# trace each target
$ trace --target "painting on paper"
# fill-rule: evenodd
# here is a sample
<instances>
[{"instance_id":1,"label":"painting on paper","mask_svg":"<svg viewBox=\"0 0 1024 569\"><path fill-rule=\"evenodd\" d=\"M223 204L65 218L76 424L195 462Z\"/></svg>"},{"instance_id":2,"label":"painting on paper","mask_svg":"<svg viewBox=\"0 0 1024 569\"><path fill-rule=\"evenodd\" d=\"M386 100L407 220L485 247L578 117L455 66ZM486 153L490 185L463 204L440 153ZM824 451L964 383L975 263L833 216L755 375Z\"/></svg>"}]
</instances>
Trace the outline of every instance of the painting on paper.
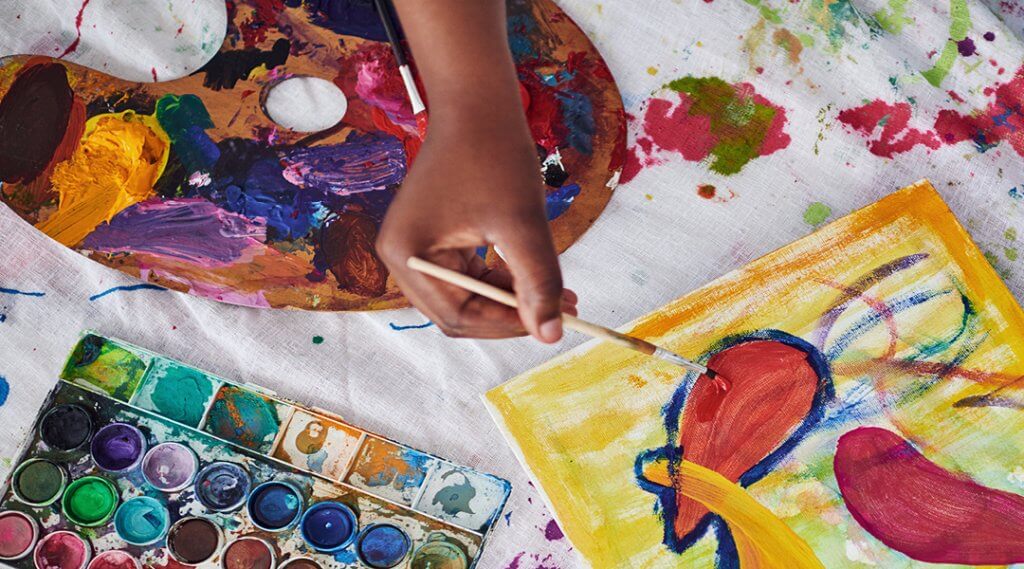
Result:
<instances>
[{"instance_id":1,"label":"painting on paper","mask_svg":"<svg viewBox=\"0 0 1024 569\"><path fill-rule=\"evenodd\" d=\"M707 363L728 379L718 383L608 344L590 343L487 393L490 410L541 490L574 547L596 567L917 567L937 564L997 566L1024 562L1024 372L1024 313L929 182L919 182L758 260L632 323L632 333Z\"/></svg>"}]
</instances>

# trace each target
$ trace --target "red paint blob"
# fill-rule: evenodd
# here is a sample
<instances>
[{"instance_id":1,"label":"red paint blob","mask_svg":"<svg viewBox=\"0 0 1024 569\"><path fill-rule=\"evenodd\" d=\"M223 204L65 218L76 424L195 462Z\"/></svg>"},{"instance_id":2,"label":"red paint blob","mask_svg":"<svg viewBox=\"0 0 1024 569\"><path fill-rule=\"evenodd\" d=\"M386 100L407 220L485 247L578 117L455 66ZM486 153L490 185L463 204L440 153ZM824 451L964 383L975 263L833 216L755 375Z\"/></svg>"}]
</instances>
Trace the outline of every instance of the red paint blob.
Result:
<instances>
[{"instance_id":1,"label":"red paint blob","mask_svg":"<svg viewBox=\"0 0 1024 569\"><path fill-rule=\"evenodd\" d=\"M928 460L907 441L887 430L874 427L862 427L851 431L840 437L834 463L836 479L847 508L861 526L886 545L918 561L972 565L1001 565L1024 562L1024 496L981 486L963 474L951 472Z\"/></svg>"},{"instance_id":2,"label":"red paint blob","mask_svg":"<svg viewBox=\"0 0 1024 569\"><path fill-rule=\"evenodd\" d=\"M903 102L892 104L876 100L863 106L841 111L838 116L838 120L866 136L871 136L877 129L881 130L879 137L869 142L868 147L871 153L880 156L891 158L896 154L910 151L915 145L923 145L932 149L940 148L941 143L933 132L922 131L908 127L912 112L910 104Z\"/></svg>"},{"instance_id":3,"label":"red paint blob","mask_svg":"<svg viewBox=\"0 0 1024 569\"><path fill-rule=\"evenodd\" d=\"M707 364L732 385L726 390L704 375L698 379L687 399L680 422L679 439L686 460L714 470L733 482L783 443L804 420L810 410L819 382L819 377L808 361L808 353L778 341L755 340L727 348L712 356ZM677 537L684 538L709 511L702 504L677 492L676 500L677 512L674 527Z\"/></svg>"},{"instance_id":4,"label":"red paint blob","mask_svg":"<svg viewBox=\"0 0 1024 569\"><path fill-rule=\"evenodd\" d=\"M716 188L714 185L706 184L702 184L697 187L697 192L700 197L706 199L713 199L716 195Z\"/></svg>"}]
</instances>

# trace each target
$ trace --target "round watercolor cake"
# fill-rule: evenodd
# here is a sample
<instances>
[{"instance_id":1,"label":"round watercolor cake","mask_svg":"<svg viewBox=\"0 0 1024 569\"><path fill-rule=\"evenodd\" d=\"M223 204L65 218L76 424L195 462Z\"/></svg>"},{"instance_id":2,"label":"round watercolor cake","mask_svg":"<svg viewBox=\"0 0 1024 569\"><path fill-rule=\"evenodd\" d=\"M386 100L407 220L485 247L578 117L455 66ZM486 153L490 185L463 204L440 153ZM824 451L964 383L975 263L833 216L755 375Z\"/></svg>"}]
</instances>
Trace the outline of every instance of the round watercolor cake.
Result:
<instances>
[{"instance_id":1,"label":"round watercolor cake","mask_svg":"<svg viewBox=\"0 0 1024 569\"><path fill-rule=\"evenodd\" d=\"M0 198L19 216L60 243L96 261L164 287L239 305L324 310L362 310L400 307L407 304L374 250L375 235L421 141L395 61L371 2L321 2L309 0L240 0L226 3L229 23L225 42L214 58L189 77L162 83L131 83L64 61L38 56L11 56L0 61ZM604 61L582 31L549 0L509 0L509 41L517 63L524 102L547 189L548 216L558 250L564 251L597 219L617 183L625 153L625 118L620 95ZM265 111L269 93L286 79L311 76L331 81L349 100L342 121L320 132L297 132L277 125ZM501 262L492 250L480 253L491 266Z\"/></svg>"}]
</instances>

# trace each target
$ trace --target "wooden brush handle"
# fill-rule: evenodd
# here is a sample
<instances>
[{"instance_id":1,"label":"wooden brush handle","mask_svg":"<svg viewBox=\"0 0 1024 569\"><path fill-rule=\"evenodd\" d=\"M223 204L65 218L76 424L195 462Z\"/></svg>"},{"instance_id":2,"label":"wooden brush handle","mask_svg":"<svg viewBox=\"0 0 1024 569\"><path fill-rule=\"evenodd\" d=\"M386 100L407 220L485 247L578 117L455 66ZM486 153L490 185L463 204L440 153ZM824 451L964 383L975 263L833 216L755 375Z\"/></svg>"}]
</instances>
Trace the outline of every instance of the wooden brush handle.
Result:
<instances>
[{"instance_id":1,"label":"wooden brush handle","mask_svg":"<svg viewBox=\"0 0 1024 569\"><path fill-rule=\"evenodd\" d=\"M417 257L410 257L407 262L407 267L510 307L518 308L517 298L512 293L464 274L435 264ZM570 314L562 313L562 320L565 327L584 334L652 355L657 348L653 344L618 332L614 330L580 319Z\"/></svg>"}]
</instances>

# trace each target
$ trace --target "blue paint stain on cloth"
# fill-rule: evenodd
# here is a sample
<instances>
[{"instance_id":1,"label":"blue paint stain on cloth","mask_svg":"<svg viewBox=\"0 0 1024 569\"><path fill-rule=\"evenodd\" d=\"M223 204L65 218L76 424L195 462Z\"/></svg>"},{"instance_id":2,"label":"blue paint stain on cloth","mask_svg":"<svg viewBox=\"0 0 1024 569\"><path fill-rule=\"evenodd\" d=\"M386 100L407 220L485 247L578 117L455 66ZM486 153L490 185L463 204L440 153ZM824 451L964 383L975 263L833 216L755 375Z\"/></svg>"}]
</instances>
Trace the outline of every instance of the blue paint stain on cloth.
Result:
<instances>
[{"instance_id":1,"label":"blue paint stain on cloth","mask_svg":"<svg viewBox=\"0 0 1024 569\"><path fill-rule=\"evenodd\" d=\"M152 284L144 283L144 284L121 286L113 287L96 294L89 297L89 301L95 301L103 297L118 291L154 290L164 291L168 289Z\"/></svg>"},{"instance_id":2,"label":"blue paint stain on cloth","mask_svg":"<svg viewBox=\"0 0 1024 569\"><path fill-rule=\"evenodd\" d=\"M0 406L3 406L6 402L8 398L10 389L8 381L2 376L0 376Z\"/></svg>"}]
</instances>

